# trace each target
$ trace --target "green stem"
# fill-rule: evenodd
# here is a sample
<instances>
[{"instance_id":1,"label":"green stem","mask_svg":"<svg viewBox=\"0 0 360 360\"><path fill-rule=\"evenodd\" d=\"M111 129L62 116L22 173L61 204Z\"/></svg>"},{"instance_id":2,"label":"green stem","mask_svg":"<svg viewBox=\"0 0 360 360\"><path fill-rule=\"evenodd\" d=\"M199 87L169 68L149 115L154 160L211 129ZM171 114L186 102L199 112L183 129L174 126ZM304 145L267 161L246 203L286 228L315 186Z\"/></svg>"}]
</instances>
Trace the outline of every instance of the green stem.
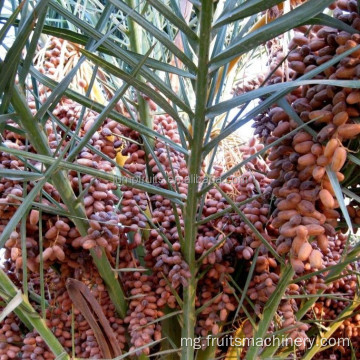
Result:
<instances>
[{"instance_id":1,"label":"green stem","mask_svg":"<svg viewBox=\"0 0 360 360\"><path fill-rule=\"evenodd\" d=\"M130 45L130 50L138 54L142 54L142 43L143 39L142 32L142 28L135 22L129 17L128 20L128 30L129 28L128 34ZM149 128L153 129L152 119L150 115L149 108L147 103L140 93L137 90L138 109L140 121L141 123ZM133 9L135 9L137 5L135 0L127 0L127 5ZM154 142L153 139L148 138L149 141L153 149ZM144 80L139 74L137 77L140 80Z\"/></svg>"},{"instance_id":2,"label":"green stem","mask_svg":"<svg viewBox=\"0 0 360 360\"><path fill-rule=\"evenodd\" d=\"M40 154L53 157L51 150L48 145L47 139L43 130L33 117L30 110L27 105L25 97L16 85L13 91L11 102L20 119L23 128L27 134L29 139L36 150ZM87 236L88 225L85 210L80 202L78 202L70 183L66 175L63 171L59 171L52 177L52 181L70 213L74 216L73 220L81 236ZM120 316L124 317L126 314L127 305L125 301L125 297L122 289L103 250L99 257L94 249L91 254L96 265L107 286L111 300L113 301L114 305Z\"/></svg>"},{"instance_id":3,"label":"green stem","mask_svg":"<svg viewBox=\"0 0 360 360\"><path fill-rule=\"evenodd\" d=\"M22 267L22 273L23 271L22 278L23 292L26 297L27 299L29 295L28 286L28 282L27 261L27 257L26 236L26 231L27 233L26 224L26 218L29 212L27 211L21 221L20 227L21 245L21 253L23 262ZM25 197L27 194L27 182L24 182L23 187L23 196Z\"/></svg>"},{"instance_id":4,"label":"green stem","mask_svg":"<svg viewBox=\"0 0 360 360\"><path fill-rule=\"evenodd\" d=\"M138 54L142 54L142 43L143 39L142 34L142 28L134 21L128 16L128 34L130 46L130 50ZM150 114L149 107L147 103L139 91L136 90L138 110L139 119L141 123L149 129L153 129L153 125L152 118ZM152 170L149 164L149 151L146 147L144 148L146 159L146 167L148 179L152 179ZM138 2L135 0L126 0L128 6L134 9L138 6ZM154 138L147 137L149 145L153 150L155 143ZM136 75L138 79L144 82L144 79L140 75Z\"/></svg>"},{"instance_id":5,"label":"green stem","mask_svg":"<svg viewBox=\"0 0 360 360\"><path fill-rule=\"evenodd\" d=\"M193 121L193 137L190 144L190 152L188 169L189 173L188 197L187 198L184 211L184 221L185 233L183 253L185 259L189 266L191 276L189 280L188 286L184 288L183 319L182 338L187 339L193 339L196 320L195 302L197 281L196 280L197 265L195 259L195 245L197 233L196 217L198 208L197 200L198 192L198 184L197 180L199 176L201 168L203 144L203 140L206 128L206 115L208 80L208 68L210 41L210 34L212 18L212 10L213 2L210 0L203 0L200 15L200 42L198 56L199 61L196 88L196 98L195 115ZM183 346L182 351L182 359L194 360L194 351L192 347L188 346Z\"/></svg>"}]
</instances>

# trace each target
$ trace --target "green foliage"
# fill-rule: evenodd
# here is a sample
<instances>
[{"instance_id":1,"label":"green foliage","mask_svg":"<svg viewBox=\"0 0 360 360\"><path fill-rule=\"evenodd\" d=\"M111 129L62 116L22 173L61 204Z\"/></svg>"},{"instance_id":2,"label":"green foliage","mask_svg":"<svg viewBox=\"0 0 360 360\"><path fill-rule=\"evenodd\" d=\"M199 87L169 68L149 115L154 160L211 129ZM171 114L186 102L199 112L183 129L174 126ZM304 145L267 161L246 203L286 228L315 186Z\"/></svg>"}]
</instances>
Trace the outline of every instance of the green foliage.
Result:
<instances>
[{"instance_id":1,"label":"green foliage","mask_svg":"<svg viewBox=\"0 0 360 360\"><path fill-rule=\"evenodd\" d=\"M88 141L107 117L140 133L148 153L155 157L151 141L159 138L169 147L185 155L190 179L200 176L202 163L211 151L258 114L278 102L287 111L292 111L283 97L292 90L303 85L320 84L351 88L359 88L358 81L318 80L315 76L359 48L358 46L339 55L294 81L262 87L229 100L226 81L231 81L229 66L234 59L259 56L264 42L303 24L323 24L349 30L348 26L322 13L334 0L311 0L253 32L248 31L252 21L260 17L261 13L280 3L280 0L266 1L227 1L223 10L219 9L222 3L210 0L190 1L193 7L189 20L182 17L180 2L155 0L126 2L119 0L112 0L105 7L98 1L68 1L42 0L21 2L11 15L1 14L0 42L2 42L5 55L0 63L0 95L2 99L0 125L10 118L17 122L20 131L38 154L1 146L0 150L18 159L36 160L44 165L45 173L29 166L27 171L0 169L0 176L25 182L32 182L36 185L23 199L16 212L0 235L0 244L2 248L13 230L32 208L68 217L75 223L81 235L86 236L89 225L81 197L75 197L67 176L70 171L122 184L170 199L174 207L179 206L184 210L185 234L181 240L183 256L189 266L191 277L178 302L181 310L170 311L158 320L171 337L157 355L161 358L194 360L196 353L190 346L180 349L175 337L194 338L197 313L195 302L200 263L195 258L195 242L198 228L201 224L225 214L230 208L199 221L200 201L214 185L228 201L232 210L240 216L281 264L283 274L277 290L269 300L257 325L256 337L265 337L286 288L292 282L293 271L241 211L239 207L247 202L235 203L215 183L199 189L197 183L190 183L186 197L175 188L163 189L145 181L139 181L77 164L73 161L83 148L93 149ZM67 157L67 150L55 156L49 148L43 121L51 117L51 112L64 96L73 100L85 108L99 112L95 126L85 139L80 140L74 130L66 129L76 143ZM58 83L34 68L33 58L36 48L46 34L59 37L81 46L81 58L75 67ZM68 358L52 332L4 272L0 270L1 295L7 304L0 319L14 311L25 325L38 331L58 359ZM133 104L133 91L151 98L164 112L175 119L183 135L182 144L178 144L149 127L148 115L140 103L133 108L142 115L140 121L113 111L119 99L125 104ZM101 72L105 75L104 88L117 95L106 105L68 87L83 62L90 63L94 78ZM117 311L122 317L126 316L128 301L113 267L104 251L91 250L91 255L105 283ZM51 96L33 116L26 98L30 83L47 85L52 91ZM47 181L54 185L67 209L40 204L34 200ZM351 222L342 194L359 201L359 195L341 187L332 171L327 171L348 226L351 230ZM228 123L220 116L265 96L265 100L248 112ZM259 157L282 140L281 138L224 173L220 180L224 181L254 158ZM214 356L216 349L209 348L207 352L199 351L197 359L207 359ZM3 43L10 31L16 31L16 39L9 47ZM209 138L217 120L223 123L222 129L216 136ZM256 359L260 350L254 346L248 351L247 359ZM239 304L238 312L243 303L252 274L252 268ZM342 322L336 320L325 335L330 336ZM132 349L114 358L120 360L136 354ZM300 318L315 300L311 298L300 311ZM359 247L349 254L351 261L358 258ZM343 270L348 260L344 259L334 270ZM351 154L349 160L359 166L360 160ZM167 341L161 339L146 345L151 347ZM346 316L355 306L351 305L342 312ZM310 359L314 354L315 350L307 352L305 359ZM177 36L181 37L182 47L174 43ZM176 322L176 334L171 327L171 321ZM42 311L46 308L42 289ZM277 349L272 349L264 353L274 355ZM308 125L301 123L294 133ZM216 250L214 245L206 255ZM136 34L128 30L136 27ZM160 162L155 158L156 164L161 168Z\"/></svg>"}]
</instances>

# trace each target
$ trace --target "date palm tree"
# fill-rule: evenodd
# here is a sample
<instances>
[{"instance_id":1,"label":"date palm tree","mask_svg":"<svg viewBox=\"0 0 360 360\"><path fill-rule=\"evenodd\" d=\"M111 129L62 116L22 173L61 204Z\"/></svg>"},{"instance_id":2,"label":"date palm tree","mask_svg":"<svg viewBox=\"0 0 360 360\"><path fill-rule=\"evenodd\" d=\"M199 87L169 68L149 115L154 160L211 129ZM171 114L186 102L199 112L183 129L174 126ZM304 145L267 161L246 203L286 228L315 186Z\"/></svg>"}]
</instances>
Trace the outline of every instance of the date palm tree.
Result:
<instances>
[{"instance_id":1,"label":"date palm tree","mask_svg":"<svg viewBox=\"0 0 360 360\"><path fill-rule=\"evenodd\" d=\"M181 209L182 219L175 218L176 227L184 231L180 235L181 255L189 274L183 286L172 290L178 302L175 309L168 308L155 322L162 323L162 338L146 344L157 358L178 359L211 359L216 357L217 346L198 349L180 343L180 339L196 339L199 309L195 300L199 292L199 280L204 274L196 252L196 241L205 199L210 190L219 187L212 177L204 186L197 181L211 175L212 164L216 156L222 156L222 144L242 131L242 127L274 104L279 104L294 88L311 82L319 72L341 59L333 59L300 78L277 85L264 85L257 89L232 98L232 91L238 71L243 71L249 63L261 63L266 56L265 43L279 36L291 34L293 29L306 25L343 26L328 14L332 0L298 2L275 0L201 0L155 0L61 1L55 0L21 1L11 0L0 3L2 26L0 36L3 51L0 66L1 130L14 132L26 138L26 148L11 147L3 136L0 150L25 164L24 169L0 168L1 177L19 182L24 190L18 201L16 213L6 222L0 237L0 243L3 248L15 229L20 231L22 256L21 283L15 281L9 272L0 271L1 297L5 303L1 319L13 312L30 329L36 329L58 360L70 357L43 318L47 304L44 274L47 270L43 243L39 241L39 254L40 297L30 287L33 260L26 257L26 221L32 208L50 214L68 218L83 238L89 234L89 221L84 204L87 190L74 192L72 182L74 172L117 184L111 191L122 199L121 186L168 199L174 209ZM147 165L146 178L135 179L127 174L121 153L115 158L98 151L92 144L91 139L109 119L137 133L139 144L144 151ZM119 316L126 318L130 299L119 274L135 269L117 269L116 251L111 253L98 245L88 250ZM155 141L163 141L165 149L178 152L186 163L188 181L186 196L174 186L160 187L152 181L150 161L153 158L161 173L167 173L154 151ZM83 309L86 320L95 317L92 329L100 329L97 341L113 340L96 302L81 285L71 281L67 286L74 306ZM265 337L281 300L294 274L292 267L283 261L279 285L256 322L256 337ZM79 126L59 123L53 111L66 98L80 105L81 121L85 121L87 110L97 114L88 132L80 134ZM41 69L46 57L45 51L50 37L72 45L61 56L69 57L67 68L55 61L46 68L58 69L51 76ZM168 114L176 123L180 141L174 141L154 128L154 117ZM85 151L95 153L112 164L113 172L85 166L78 162L78 155ZM129 343L123 353L112 343L106 351L117 360L136 355L140 360L149 358ZM220 177L223 182L242 168L251 159L263 156L274 144L264 147L245 161L240 159ZM49 121L62 129L59 146L55 150L49 145L47 127ZM338 275L349 262L359 255L356 247L334 270ZM139 229L143 239L153 226L150 207L142 212L148 218L147 229ZM261 347L254 345L249 348L246 359L256 359ZM224 194L233 212L243 216L238 204ZM304 315L316 300L315 296L303 303L300 313ZM44 193L45 184L51 184L59 197L50 197ZM139 246L134 255L142 259L148 250L145 246ZM327 330L329 336L342 322L337 319ZM136 230L126 233L130 242L134 241ZM280 106L291 115L291 110L285 100ZM43 100L39 88L47 88L48 96ZM274 252L266 239L259 234L261 241ZM46 196L50 205L41 205L41 198ZM243 284L248 284L252 275L251 271ZM347 214L343 199L340 206ZM272 355L278 350L274 347L268 354ZM237 292L240 299L244 287ZM255 104L249 111L248 103ZM149 275L153 269L145 269ZM123 135L122 142L129 140Z\"/></svg>"}]
</instances>

